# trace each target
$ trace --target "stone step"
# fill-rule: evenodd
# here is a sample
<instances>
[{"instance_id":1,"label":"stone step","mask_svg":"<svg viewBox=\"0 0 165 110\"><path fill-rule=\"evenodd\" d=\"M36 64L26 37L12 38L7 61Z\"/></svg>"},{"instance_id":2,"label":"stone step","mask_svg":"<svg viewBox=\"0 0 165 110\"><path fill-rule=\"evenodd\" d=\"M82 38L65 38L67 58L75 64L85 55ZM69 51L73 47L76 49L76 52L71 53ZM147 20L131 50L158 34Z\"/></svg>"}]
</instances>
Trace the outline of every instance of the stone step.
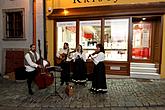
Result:
<instances>
[{"instance_id":1,"label":"stone step","mask_svg":"<svg viewBox=\"0 0 165 110\"><path fill-rule=\"evenodd\" d=\"M142 72L147 73L157 73L158 69L157 68L153 68L139 67L130 67L130 71L133 72L140 72L144 73Z\"/></svg>"},{"instance_id":2,"label":"stone step","mask_svg":"<svg viewBox=\"0 0 165 110\"><path fill-rule=\"evenodd\" d=\"M151 68L155 68L155 64L153 63L130 63L130 67L140 67Z\"/></svg>"},{"instance_id":3,"label":"stone step","mask_svg":"<svg viewBox=\"0 0 165 110\"><path fill-rule=\"evenodd\" d=\"M118 75L110 75L106 74L106 78L108 79L112 79L110 78L115 79L126 79L130 78L130 76Z\"/></svg>"},{"instance_id":4,"label":"stone step","mask_svg":"<svg viewBox=\"0 0 165 110\"><path fill-rule=\"evenodd\" d=\"M160 75L157 73L148 73L142 72L144 73L140 72L130 72L130 77L133 78L138 78L151 79L160 79Z\"/></svg>"}]
</instances>

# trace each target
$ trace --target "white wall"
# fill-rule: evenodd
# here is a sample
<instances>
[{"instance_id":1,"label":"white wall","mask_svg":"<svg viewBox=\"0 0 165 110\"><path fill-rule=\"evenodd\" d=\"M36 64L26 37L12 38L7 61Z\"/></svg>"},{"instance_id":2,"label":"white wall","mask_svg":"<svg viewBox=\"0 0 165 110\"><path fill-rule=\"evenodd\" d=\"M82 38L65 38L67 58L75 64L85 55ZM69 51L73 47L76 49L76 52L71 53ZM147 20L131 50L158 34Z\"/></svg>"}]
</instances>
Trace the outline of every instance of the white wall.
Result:
<instances>
[{"instance_id":1,"label":"white wall","mask_svg":"<svg viewBox=\"0 0 165 110\"><path fill-rule=\"evenodd\" d=\"M5 62L5 59L3 55L4 53L4 48L29 48L29 46L32 42L33 33L32 16L32 9L33 11L32 4L33 0L0 0L0 73L3 74L4 74L5 68L3 67L5 67L3 62ZM14 9L16 8L24 8L25 10L24 14L25 16L25 25L24 23L25 29L25 36L26 40L18 41L4 41L3 38L4 38L3 31L3 22L2 9Z\"/></svg>"},{"instance_id":2,"label":"white wall","mask_svg":"<svg viewBox=\"0 0 165 110\"><path fill-rule=\"evenodd\" d=\"M38 40L42 41L41 42L41 47L42 57L44 57L44 30L43 25L44 27L43 20L43 0L36 0L36 25L37 23L36 28L36 44L38 44ZM37 46L38 48L38 45Z\"/></svg>"},{"instance_id":3,"label":"white wall","mask_svg":"<svg viewBox=\"0 0 165 110\"><path fill-rule=\"evenodd\" d=\"M2 38L1 39L2 34L2 30L1 32L2 28L2 9L1 11L2 4L2 0L0 0L0 74L2 74L2 65L1 67L2 63L2 44L1 40Z\"/></svg>"}]
</instances>

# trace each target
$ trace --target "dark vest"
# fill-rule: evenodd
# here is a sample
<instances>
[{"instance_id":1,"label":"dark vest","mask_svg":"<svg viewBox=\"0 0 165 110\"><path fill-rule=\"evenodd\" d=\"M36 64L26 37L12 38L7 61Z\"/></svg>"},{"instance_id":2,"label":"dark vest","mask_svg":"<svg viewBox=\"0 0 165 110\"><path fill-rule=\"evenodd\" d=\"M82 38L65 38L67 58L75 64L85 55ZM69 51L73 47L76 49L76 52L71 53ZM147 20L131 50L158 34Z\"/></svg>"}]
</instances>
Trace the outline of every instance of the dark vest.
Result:
<instances>
[{"instance_id":1,"label":"dark vest","mask_svg":"<svg viewBox=\"0 0 165 110\"><path fill-rule=\"evenodd\" d=\"M32 62L36 63L37 59L37 55L35 51L34 55L30 52L26 53L29 54L32 61ZM26 66L30 66L25 58L25 62L24 60Z\"/></svg>"}]
</instances>

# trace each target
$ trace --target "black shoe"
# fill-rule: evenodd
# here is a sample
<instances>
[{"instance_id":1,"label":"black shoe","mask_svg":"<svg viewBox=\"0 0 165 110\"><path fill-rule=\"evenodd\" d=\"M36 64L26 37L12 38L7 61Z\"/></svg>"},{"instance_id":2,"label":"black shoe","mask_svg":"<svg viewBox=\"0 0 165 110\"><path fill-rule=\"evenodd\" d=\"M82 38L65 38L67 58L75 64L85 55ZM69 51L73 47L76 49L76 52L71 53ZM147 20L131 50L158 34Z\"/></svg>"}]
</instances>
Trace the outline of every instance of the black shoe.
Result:
<instances>
[{"instance_id":1,"label":"black shoe","mask_svg":"<svg viewBox=\"0 0 165 110\"><path fill-rule=\"evenodd\" d=\"M62 86L64 83L64 81L62 81L60 85Z\"/></svg>"},{"instance_id":2,"label":"black shoe","mask_svg":"<svg viewBox=\"0 0 165 110\"><path fill-rule=\"evenodd\" d=\"M98 93L104 94L108 92L106 91L98 91Z\"/></svg>"},{"instance_id":3,"label":"black shoe","mask_svg":"<svg viewBox=\"0 0 165 110\"><path fill-rule=\"evenodd\" d=\"M94 89L91 88L87 90L91 91Z\"/></svg>"},{"instance_id":4,"label":"black shoe","mask_svg":"<svg viewBox=\"0 0 165 110\"><path fill-rule=\"evenodd\" d=\"M90 93L93 94L97 94L97 91L93 90L94 89L89 89Z\"/></svg>"},{"instance_id":5,"label":"black shoe","mask_svg":"<svg viewBox=\"0 0 165 110\"><path fill-rule=\"evenodd\" d=\"M107 91L103 91L100 93L104 94L108 92Z\"/></svg>"},{"instance_id":6,"label":"black shoe","mask_svg":"<svg viewBox=\"0 0 165 110\"><path fill-rule=\"evenodd\" d=\"M33 95L34 94L31 89L29 92L30 95Z\"/></svg>"},{"instance_id":7,"label":"black shoe","mask_svg":"<svg viewBox=\"0 0 165 110\"><path fill-rule=\"evenodd\" d=\"M69 85L69 82L64 83L67 85Z\"/></svg>"},{"instance_id":8,"label":"black shoe","mask_svg":"<svg viewBox=\"0 0 165 110\"><path fill-rule=\"evenodd\" d=\"M95 92L95 90L91 88L88 90L91 92Z\"/></svg>"}]
</instances>

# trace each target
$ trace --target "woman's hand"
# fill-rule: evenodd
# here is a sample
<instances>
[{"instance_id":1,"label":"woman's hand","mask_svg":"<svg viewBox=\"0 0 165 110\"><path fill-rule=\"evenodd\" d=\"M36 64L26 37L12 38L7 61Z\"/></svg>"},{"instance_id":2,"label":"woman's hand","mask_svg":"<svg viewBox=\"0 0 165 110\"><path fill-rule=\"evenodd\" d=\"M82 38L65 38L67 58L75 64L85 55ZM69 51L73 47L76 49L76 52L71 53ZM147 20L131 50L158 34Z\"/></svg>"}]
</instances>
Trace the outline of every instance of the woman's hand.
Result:
<instances>
[{"instance_id":1,"label":"woman's hand","mask_svg":"<svg viewBox=\"0 0 165 110\"><path fill-rule=\"evenodd\" d=\"M92 62L92 59L87 59L86 62Z\"/></svg>"}]
</instances>

